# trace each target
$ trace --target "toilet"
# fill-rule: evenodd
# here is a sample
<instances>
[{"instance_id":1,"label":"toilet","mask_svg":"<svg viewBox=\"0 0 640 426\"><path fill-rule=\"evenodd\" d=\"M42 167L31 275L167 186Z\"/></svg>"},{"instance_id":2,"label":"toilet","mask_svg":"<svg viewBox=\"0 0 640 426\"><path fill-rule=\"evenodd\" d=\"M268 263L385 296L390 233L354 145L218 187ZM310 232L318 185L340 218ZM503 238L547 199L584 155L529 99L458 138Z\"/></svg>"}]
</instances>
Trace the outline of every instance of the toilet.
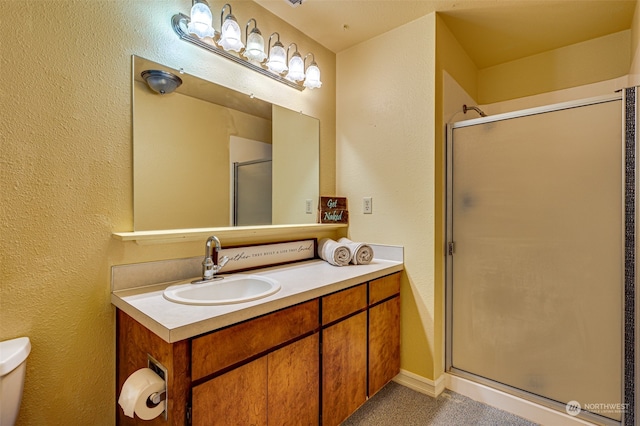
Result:
<instances>
[{"instance_id":1,"label":"toilet","mask_svg":"<svg viewBox=\"0 0 640 426\"><path fill-rule=\"evenodd\" d=\"M0 342L0 426L14 426L17 418L22 397L25 373L26 369L26 361L31 349L30 341L28 337L22 337L14 339Z\"/></svg>"}]
</instances>

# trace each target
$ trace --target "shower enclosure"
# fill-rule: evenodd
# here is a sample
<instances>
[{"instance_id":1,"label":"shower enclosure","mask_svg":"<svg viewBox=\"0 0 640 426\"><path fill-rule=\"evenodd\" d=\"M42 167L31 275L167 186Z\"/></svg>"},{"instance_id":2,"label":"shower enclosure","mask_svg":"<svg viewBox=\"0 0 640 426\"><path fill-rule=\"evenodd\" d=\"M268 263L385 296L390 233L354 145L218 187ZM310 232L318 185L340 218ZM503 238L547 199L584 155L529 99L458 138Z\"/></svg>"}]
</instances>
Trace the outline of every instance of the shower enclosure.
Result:
<instances>
[{"instance_id":1,"label":"shower enclosure","mask_svg":"<svg viewBox=\"0 0 640 426\"><path fill-rule=\"evenodd\" d=\"M261 159L249 161L233 163L233 226L261 225L271 225L272 221L272 159Z\"/></svg>"},{"instance_id":2,"label":"shower enclosure","mask_svg":"<svg viewBox=\"0 0 640 426\"><path fill-rule=\"evenodd\" d=\"M448 126L447 155L447 340L446 351L447 371L553 408L600 423L629 424L634 423L635 291L635 133L629 136L628 114L635 126L635 88L610 96L458 122Z\"/></svg>"}]
</instances>

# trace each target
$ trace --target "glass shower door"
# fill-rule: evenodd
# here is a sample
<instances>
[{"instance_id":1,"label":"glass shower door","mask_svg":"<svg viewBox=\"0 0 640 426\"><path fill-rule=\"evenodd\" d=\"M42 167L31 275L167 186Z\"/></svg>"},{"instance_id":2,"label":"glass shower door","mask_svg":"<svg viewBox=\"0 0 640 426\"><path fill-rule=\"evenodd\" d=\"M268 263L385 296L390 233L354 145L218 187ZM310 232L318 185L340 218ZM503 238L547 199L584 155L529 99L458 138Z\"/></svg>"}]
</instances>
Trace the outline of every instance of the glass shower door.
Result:
<instances>
[{"instance_id":1,"label":"glass shower door","mask_svg":"<svg viewBox=\"0 0 640 426\"><path fill-rule=\"evenodd\" d=\"M449 237L453 244L448 275L448 360L450 372L465 374L562 404L577 401L595 413L616 420L620 419L620 413L595 404L620 404L622 400L623 239L623 160L621 103L619 99L577 107L508 118L471 125L451 128L449 147Z\"/></svg>"},{"instance_id":2,"label":"glass shower door","mask_svg":"<svg viewBox=\"0 0 640 426\"><path fill-rule=\"evenodd\" d=\"M234 201L233 222L234 226L267 225L271 225L272 221L272 159L265 159L242 162L237 162L233 164L234 168Z\"/></svg>"}]
</instances>

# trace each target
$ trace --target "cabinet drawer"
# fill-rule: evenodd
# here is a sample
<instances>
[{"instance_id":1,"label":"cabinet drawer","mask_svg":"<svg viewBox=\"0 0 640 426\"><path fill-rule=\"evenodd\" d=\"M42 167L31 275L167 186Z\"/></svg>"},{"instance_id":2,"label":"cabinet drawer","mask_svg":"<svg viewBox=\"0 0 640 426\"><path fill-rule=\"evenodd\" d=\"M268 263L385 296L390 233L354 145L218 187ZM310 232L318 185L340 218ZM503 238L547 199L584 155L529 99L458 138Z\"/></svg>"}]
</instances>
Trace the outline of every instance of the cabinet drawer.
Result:
<instances>
[{"instance_id":1,"label":"cabinet drawer","mask_svg":"<svg viewBox=\"0 0 640 426\"><path fill-rule=\"evenodd\" d=\"M192 340L192 380L196 380L243 361L318 328L319 316L319 305L317 299L235 325Z\"/></svg>"},{"instance_id":2,"label":"cabinet drawer","mask_svg":"<svg viewBox=\"0 0 640 426\"><path fill-rule=\"evenodd\" d=\"M397 273L378 279L369 282L369 305L377 303L400 292L400 273Z\"/></svg>"},{"instance_id":3,"label":"cabinet drawer","mask_svg":"<svg viewBox=\"0 0 640 426\"><path fill-rule=\"evenodd\" d=\"M324 325L340 319L367 307L367 299L366 284L361 284L332 294L327 296L322 297L322 324Z\"/></svg>"}]
</instances>

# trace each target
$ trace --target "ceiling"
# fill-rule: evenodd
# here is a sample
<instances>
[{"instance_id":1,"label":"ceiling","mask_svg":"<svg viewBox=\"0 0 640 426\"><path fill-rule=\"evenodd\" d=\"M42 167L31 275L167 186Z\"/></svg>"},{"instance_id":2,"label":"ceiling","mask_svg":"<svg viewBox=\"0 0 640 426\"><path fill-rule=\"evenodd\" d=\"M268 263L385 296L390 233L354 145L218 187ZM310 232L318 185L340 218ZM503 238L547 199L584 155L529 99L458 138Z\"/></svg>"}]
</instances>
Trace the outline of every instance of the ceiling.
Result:
<instances>
[{"instance_id":1,"label":"ceiling","mask_svg":"<svg viewBox=\"0 0 640 426\"><path fill-rule=\"evenodd\" d=\"M636 0L303 0L302 5L292 7L289 0L253 0L330 50L336 53L435 11L439 12L447 25L475 63L480 69L631 28Z\"/></svg>"}]
</instances>

